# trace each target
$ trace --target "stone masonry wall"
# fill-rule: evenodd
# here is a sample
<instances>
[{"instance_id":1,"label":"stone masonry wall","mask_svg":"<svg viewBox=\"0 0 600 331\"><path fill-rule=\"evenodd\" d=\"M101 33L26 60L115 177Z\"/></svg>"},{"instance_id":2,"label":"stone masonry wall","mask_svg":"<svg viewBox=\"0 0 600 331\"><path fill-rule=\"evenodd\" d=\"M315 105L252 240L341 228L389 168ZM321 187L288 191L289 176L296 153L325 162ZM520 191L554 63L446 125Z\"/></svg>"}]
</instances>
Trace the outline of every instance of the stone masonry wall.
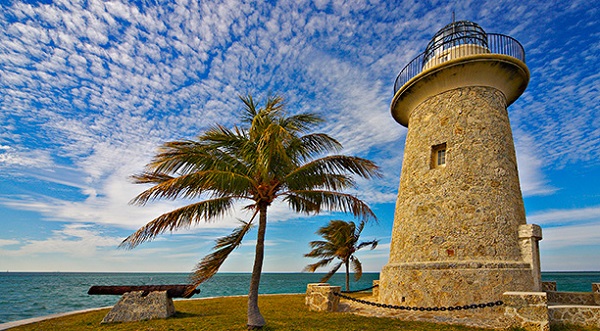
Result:
<instances>
[{"instance_id":1,"label":"stone masonry wall","mask_svg":"<svg viewBox=\"0 0 600 331\"><path fill-rule=\"evenodd\" d=\"M425 101L412 112L406 143L394 225L390 258L390 263L479 260L522 261L518 235L518 226L525 223L525 214L517 171L516 156L504 96L500 91L486 87L465 87L442 93ZM447 143L446 166L431 169L432 146Z\"/></svg>"},{"instance_id":2,"label":"stone masonry wall","mask_svg":"<svg viewBox=\"0 0 600 331\"><path fill-rule=\"evenodd\" d=\"M423 102L411 112L393 229L389 263L383 268L380 280L380 301L387 304L422 305L440 306L499 300L506 291L535 291L531 262L523 259L518 227L525 224L525 214L518 176L515 152L504 94L491 87L463 87L439 94ZM432 164L432 154L436 146L446 143L446 166L436 167Z\"/></svg>"}]
</instances>

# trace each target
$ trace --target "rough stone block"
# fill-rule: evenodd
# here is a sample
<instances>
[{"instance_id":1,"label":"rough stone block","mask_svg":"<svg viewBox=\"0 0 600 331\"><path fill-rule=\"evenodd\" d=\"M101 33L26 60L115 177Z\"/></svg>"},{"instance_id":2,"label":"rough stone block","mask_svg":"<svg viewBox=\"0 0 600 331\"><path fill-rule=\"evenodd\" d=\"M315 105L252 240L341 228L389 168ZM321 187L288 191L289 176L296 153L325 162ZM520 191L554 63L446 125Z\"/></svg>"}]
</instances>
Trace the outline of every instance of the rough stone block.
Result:
<instances>
[{"instance_id":1,"label":"rough stone block","mask_svg":"<svg viewBox=\"0 0 600 331\"><path fill-rule=\"evenodd\" d=\"M315 284L308 284L307 289L305 301L306 304L311 311L328 311L330 312L337 311L340 299L340 297L334 294L341 292L341 286L331 286L326 283L317 283Z\"/></svg>"},{"instance_id":2,"label":"rough stone block","mask_svg":"<svg viewBox=\"0 0 600 331\"><path fill-rule=\"evenodd\" d=\"M556 291L557 289L557 285L555 281L543 281L542 284L542 291L545 292L552 291Z\"/></svg>"},{"instance_id":3,"label":"rough stone block","mask_svg":"<svg viewBox=\"0 0 600 331\"><path fill-rule=\"evenodd\" d=\"M528 331L550 331L550 321L547 303L547 297L545 292L506 292L503 296L505 307L505 316L512 319L515 326L518 326Z\"/></svg>"},{"instance_id":4,"label":"rough stone block","mask_svg":"<svg viewBox=\"0 0 600 331\"><path fill-rule=\"evenodd\" d=\"M101 323L124 322L137 321L169 317L175 314L175 308L172 299L168 296L166 291L159 291L151 292L144 297L142 291L132 291L124 294L118 302L104 318Z\"/></svg>"},{"instance_id":5,"label":"rough stone block","mask_svg":"<svg viewBox=\"0 0 600 331\"><path fill-rule=\"evenodd\" d=\"M600 306L563 305L562 305L560 306L553 306L549 307L549 312L551 324L554 325L566 324L577 325L587 327L600 327Z\"/></svg>"},{"instance_id":6,"label":"rough stone block","mask_svg":"<svg viewBox=\"0 0 600 331\"><path fill-rule=\"evenodd\" d=\"M375 299L379 298L379 280L373 280L373 286L374 286L372 290L372 294Z\"/></svg>"},{"instance_id":7,"label":"rough stone block","mask_svg":"<svg viewBox=\"0 0 600 331\"><path fill-rule=\"evenodd\" d=\"M519 226L519 238L535 238L541 240L542 238L542 231L540 226L535 224L525 224Z\"/></svg>"}]
</instances>

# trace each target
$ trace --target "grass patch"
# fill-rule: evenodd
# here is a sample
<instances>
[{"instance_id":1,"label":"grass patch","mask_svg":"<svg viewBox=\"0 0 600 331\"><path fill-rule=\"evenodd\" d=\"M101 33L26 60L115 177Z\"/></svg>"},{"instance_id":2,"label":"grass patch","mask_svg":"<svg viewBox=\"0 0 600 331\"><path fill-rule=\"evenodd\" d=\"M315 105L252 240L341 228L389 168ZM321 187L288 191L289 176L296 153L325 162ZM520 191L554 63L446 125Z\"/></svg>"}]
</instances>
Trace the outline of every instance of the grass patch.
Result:
<instances>
[{"instance_id":1,"label":"grass patch","mask_svg":"<svg viewBox=\"0 0 600 331\"><path fill-rule=\"evenodd\" d=\"M246 330L246 309L247 299L243 297L227 297L205 300L189 300L175 301L177 313L174 317L168 319L101 325L100 322L108 311L107 309L57 318L15 328L11 331L40 330L58 331L97 330L104 331L143 330ZM260 296L259 301L261 311L267 322L267 326L262 329L266 331L279 330L321 330L325 331L346 330L400 330L423 331L481 331L490 329L419 322L410 322L387 318L363 317L345 313L334 313L310 312L304 304L304 294L299 295L288 295ZM583 330L580 328L570 328L566 326L559 331L568 331ZM589 329L589 331L596 331L599 329Z\"/></svg>"}]
</instances>

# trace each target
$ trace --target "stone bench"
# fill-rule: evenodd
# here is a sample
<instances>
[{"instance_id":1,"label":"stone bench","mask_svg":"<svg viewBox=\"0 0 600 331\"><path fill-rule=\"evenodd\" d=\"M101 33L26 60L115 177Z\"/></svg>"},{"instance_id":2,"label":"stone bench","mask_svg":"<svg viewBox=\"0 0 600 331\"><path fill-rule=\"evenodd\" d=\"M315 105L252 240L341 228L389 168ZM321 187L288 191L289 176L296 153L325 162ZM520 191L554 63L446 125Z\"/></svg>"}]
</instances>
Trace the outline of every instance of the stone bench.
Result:
<instances>
[{"instance_id":1,"label":"stone bench","mask_svg":"<svg viewBox=\"0 0 600 331\"><path fill-rule=\"evenodd\" d=\"M172 298L188 298L201 291L197 289L191 289L189 285L145 285L141 286L92 286L88 291L88 295L122 295L120 299L104 318L101 323L127 322L169 317L175 315L175 308Z\"/></svg>"}]
</instances>

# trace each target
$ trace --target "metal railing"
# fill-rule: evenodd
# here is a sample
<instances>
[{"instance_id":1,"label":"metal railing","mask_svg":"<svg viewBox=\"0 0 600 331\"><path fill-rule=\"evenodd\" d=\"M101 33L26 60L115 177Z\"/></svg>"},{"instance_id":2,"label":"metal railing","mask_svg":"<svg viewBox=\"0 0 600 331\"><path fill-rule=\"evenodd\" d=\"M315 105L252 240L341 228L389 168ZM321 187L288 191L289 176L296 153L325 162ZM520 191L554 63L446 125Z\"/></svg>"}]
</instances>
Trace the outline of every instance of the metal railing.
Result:
<instances>
[{"instance_id":1,"label":"metal railing","mask_svg":"<svg viewBox=\"0 0 600 331\"><path fill-rule=\"evenodd\" d=\"M396 79L394 86L394 94L407 82L424 70L453 59L459 58L465 56L479 54L499 54L511 56L525 63L525 54L523 46L514 38L507 35L487 33L487 47L473 44L462 44L446 49L439 48L432 57L431 53L423 52L415 58L401 70Z\"/></svg>"}]
</instances>

